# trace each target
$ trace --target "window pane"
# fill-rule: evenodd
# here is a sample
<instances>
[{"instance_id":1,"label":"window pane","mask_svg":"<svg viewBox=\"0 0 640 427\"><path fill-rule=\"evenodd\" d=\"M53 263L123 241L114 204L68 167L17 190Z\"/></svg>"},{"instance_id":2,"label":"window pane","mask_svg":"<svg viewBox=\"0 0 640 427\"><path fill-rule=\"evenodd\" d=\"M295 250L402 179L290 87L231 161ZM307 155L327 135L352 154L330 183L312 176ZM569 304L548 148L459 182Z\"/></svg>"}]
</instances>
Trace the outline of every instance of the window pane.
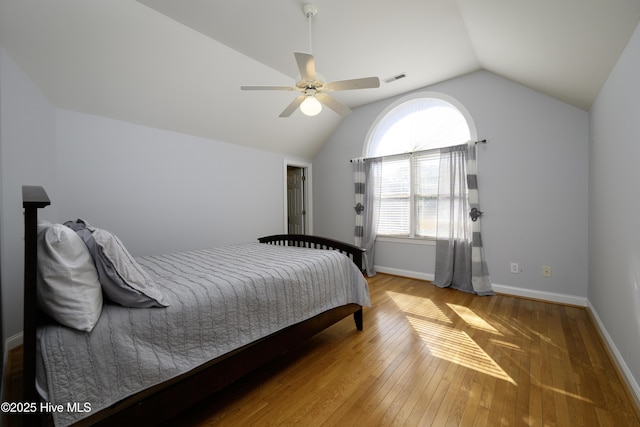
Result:
<instances>
[{"instance_id":1,"label":"window pane","mask_svg":"<svg viewBox=\"0 0 640 427\"><path fill-rule=\"evenodd\" d=\"M382 164L382 170L381 201L379 221L377 233L382 235L409 236L410 176L410 162L409 158L401 158L397 159L385 160Z\"/></svg>"},{"instance_id":2,"label":"window pane","mask_svg":"<svg viewBox=\"0 0 640 427\"><path fill-rule=\"evenodd\" d=\"M400 159L384 160L382 164L382 185L381 189L382 197L396 197L399 195L408 196L410 191L410 161L408 157Z\"/></svg>"},{"instance_id":3,"label":"window pane","mask_svg":"<svg viewBox=\"0 0 640 427\"><path fill-rule=\"evenodd\" d=\"M440 157L438 152L416 156L415 160L415 191L416 195L434 195L438 193L438 187L439 167Z\"/></svg>"},{"instance_id":4,"label":"window pane","mask_svg":"<svg viewBox=\"0 0 640 427\"><path fill-rule=\"evenodd\" d=\"M380 206L380 217L377 234L383 235L404 236L409 236L409 197L405 198L382 198Z\"/></svg>"},{"instance_id":5,"label":"window pane","mask_svg":"<svg viewBox=\"0 0 640 427\"><path fill-rule=\"evenodd\" d=\"M415 202L416 224L415 231L415 235L419 237L436 237L437 200L435 195L427 197L421 197L417 196Z\"/></svg>"},{"instance_id":6,"label":"window pane","mask_svg":"<svg viewBox=\"0 0 640 427\"><path fill-rule=\"evenodd\" d=\"M455 106L444 100L435 98L417 98L406 101L394 108L378 122L368 144L367 155L374 157L426 150L465 143L471 139L470 129L465 117Z\"/></svg>"},{"instance_id":7,"label":"window pane","mask_svg":"<svg viewBox=\"0 0 640 427\"><path fill-rule=\"evenodd\" d=\"M440 157L438 152L433 153L424 153L415 157L415 186L414 190L415 200L415 235L419 237L435 237L436 233L436 214L438 186L439 165Z\"/></svg>"}]
</instances>

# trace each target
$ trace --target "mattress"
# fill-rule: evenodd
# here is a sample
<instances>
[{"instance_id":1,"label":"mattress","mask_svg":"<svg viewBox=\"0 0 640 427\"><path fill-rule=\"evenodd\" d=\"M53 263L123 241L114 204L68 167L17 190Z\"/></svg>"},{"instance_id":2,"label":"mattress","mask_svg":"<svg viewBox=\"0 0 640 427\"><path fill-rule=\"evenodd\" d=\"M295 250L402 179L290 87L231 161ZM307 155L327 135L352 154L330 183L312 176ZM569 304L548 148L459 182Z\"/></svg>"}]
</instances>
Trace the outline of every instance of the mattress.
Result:
<instances>
[{"instance_id":1,"label":"mattress","mask_svg":"<svg viewBox=\"0 0 640 427\"><path fill-rule=\"evenodd\" d=\"M81 332L52 323L41 326L37 334L41 357L38 365L39 388L51 404L73 409L52 414L55 425L68 425L133 394L187 372L212 359L332 308L350 303L369 306L370 302L367 282L357 267L344 255L336 251L248 243L227 247L135 258L152 277L170 305L164 308L127 308L113 304L105 304L99 322L91 332Z\"/></svg>"}]
</instances>

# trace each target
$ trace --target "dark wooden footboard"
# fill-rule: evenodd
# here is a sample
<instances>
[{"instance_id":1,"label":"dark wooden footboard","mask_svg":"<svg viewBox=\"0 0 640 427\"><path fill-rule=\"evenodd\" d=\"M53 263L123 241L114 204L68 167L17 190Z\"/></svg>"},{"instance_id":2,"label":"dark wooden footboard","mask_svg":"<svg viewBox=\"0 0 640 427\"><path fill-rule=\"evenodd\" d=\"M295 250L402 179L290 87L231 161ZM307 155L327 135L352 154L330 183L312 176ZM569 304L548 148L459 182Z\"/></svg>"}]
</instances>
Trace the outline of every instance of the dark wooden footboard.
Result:
<instances>
[{"instance_id":1,"label":"dark wooden footboard","mask_svg":"<svg viewBox=\"0 0 640 427\"><path fill-rule=\"evenodd\" d=\"M258 239L259 242L277 245L303 247L317 249L336 250L348 256L358 267L362 271L364 271L363 264L363 256L365 249L340 241L322 237L309 235L291 234L280 234L278 235L266 236Z\"/></svg>"}]
</instances>

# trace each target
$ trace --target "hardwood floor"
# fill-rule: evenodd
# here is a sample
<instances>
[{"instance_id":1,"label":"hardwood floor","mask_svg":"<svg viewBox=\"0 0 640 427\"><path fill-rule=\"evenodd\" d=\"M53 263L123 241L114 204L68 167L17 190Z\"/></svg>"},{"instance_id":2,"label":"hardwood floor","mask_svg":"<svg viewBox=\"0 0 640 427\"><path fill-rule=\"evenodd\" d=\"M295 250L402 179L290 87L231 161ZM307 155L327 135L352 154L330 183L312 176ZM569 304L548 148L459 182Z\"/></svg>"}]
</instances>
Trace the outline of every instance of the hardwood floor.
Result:
<instances>
[{"instance_id":1,"label":"hardwood floor","mask_svg":"<svg viewBox=\"0 0 640 427\"><path fill-rule=\"evenodd\" d=\"M266 425L459 426L638 426L637 410L606 351L586 309L504 296L480 297L436 287L426 282L379 274L369 280L373 307L365 310L365 330L356 332L351 319L346 319L313 338L307 345L257 374L233 386L217 399L206 402L172 424L177 425L209 426Z\"/></svg>"},{"instance_id":2,"label":"hardwood floor","mask_svg":"<svg viewBox=\"0 0 640 427\"><path fill-rule=\"evenodd\" d=\"M452 290L440 289L427 282L379 274L369 280L373 306L364 310L364 331L357 332L350 317L317 335L299 349L235 384L171 422L168 426L283 426L356 425L371 426L640 426L638 412L595 328L586 309L505 296L479 297Z\"/></svg>"}]
</instances>

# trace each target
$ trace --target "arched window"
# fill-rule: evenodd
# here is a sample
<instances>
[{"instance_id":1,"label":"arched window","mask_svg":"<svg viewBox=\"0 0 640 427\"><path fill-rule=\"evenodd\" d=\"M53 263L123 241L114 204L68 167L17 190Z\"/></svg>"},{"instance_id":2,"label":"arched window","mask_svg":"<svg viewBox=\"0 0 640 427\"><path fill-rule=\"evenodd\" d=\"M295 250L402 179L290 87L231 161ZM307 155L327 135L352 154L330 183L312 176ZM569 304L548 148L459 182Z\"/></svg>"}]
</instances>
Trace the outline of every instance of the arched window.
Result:
<instances>
[{"instance_id":1,"label":"arched window","mask_svg":"<svg viewBox=\"0 0 640 427\"><path fill-rule=\"evenodd\" d=\"M476 135L475 127L466 109L455 100L442 94L420 93L402 99L387 108L378 118L370 130L365 144L364 157L383 157L380 214L377 231L377 235L413 238L434 238L436 231L436 200L438 187L439 165L439 148L464 144L475 139Z\"/></svg>"}]
</instances>

